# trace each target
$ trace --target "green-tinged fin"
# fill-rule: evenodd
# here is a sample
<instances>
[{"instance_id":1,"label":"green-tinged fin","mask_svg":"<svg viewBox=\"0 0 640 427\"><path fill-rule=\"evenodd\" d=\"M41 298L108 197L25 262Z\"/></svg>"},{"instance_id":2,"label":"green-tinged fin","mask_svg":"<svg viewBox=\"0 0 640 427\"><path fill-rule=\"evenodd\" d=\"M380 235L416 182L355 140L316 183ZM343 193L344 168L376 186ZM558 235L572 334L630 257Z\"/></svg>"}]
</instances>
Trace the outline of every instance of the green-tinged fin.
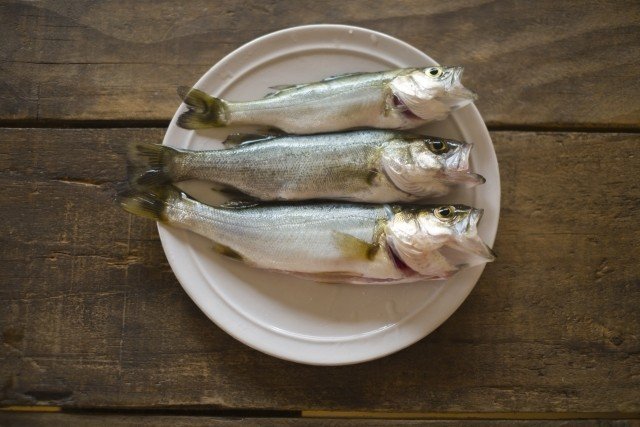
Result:
<instances>
[{"instance_id":1,"label":"green-tinged fin","mask_svg":"<svg viewBox=\"0 0 640 427\"><path fill-rule=\"evenodd\" d=\"M367 172L366 180L367 184L372 185L373 185L378 177L379 177L380 173L377 169L372 169Z\"/></svg>"},{"instance_id":2,"label":"green-tinged fin","mask_svg":"<svg viewBox=\"0 0 640 427\"><path fill-rule=\"evenodd\" d=\"M232 200L224 203L218 206L219 208L228 209L244 209L258 206L260 203L257 201L249 199L243 199L241 200Z\"/></svg>"},{"instance_id":3,"label":"green-tinged fin","mask_svg":"<svg viewBox=\"0 0 640 427\"><path fill-rule=\"evenodd\" d=\"M158 221L165 222L166 220L165 211L167 202L170 192L161 190L153 192L145 192L129 191L118 194L118 202L123 209L133 214Z\"/></svg>"},{"instance_id":4,"label":"green-tinged fin","mask_svg":"<svg viewBox=\"0 0 640 427\"><path fill-rule=\"evenodd\" d=\"M180 86L177 91L179 96L187 106L188 110L180 115L178 119L178 125L185 129L199 129L215 127L223 127L227 125L228 119L228 111L224 101L220 99L213 97L200 90L184 86Z\"/></svg>"},{"instance_id":5,"label":"green-tinged fin","mask_svg":"<svg viewBox=\"0 0 640 427\"><path fill-rule=\"evenodd\" d=\"M135 143L130 145L128 156L128 179L131 185L136 186L149 187L162 185L171 182L172 178L169 167L178 151L170 147L157 144L145 143Z\"/></svg>"},{"instance_id":6,"label":"green-tinged fin","mask_svg":"<svg viewBox=\"0 0 640 427\"><path fill-rule=\"evenodd\" d=\"M223 141L223 145L227 148L231 148L243 145L256 143L263 142L274 139L276 137L273 135L257 134L248 134L234 133L236 134L231 134Z\"/></svg>"},{"instance_id":7,"label":"green-tinged fin","mask_svg":"<svg viewBox=\"0 0 640 427\"><path fill-rule=\"evenodd\" d=\"M301 278L310 280L321 283L331 284L335 284L348 283L355 279L362 279L363 276L354 274L349 272L327 272L305 273L295 272L294 275Z\"/></svg>"},{"instance_id":8,"label":"green-tinged fin","mask_svg":"<svg viewBox=\"0 0 640 427\"><path fill-rule=\"evenodd\" d=\"M242 255L236 251L227 246L220 244L214 242L213 249L215 252L222 255L233 259L242 261L244 259Z\"/></svg>"},{"instance_id":9,"label":"green-tinged fin","mask_svg":"<svg viewBox=\"0 0 640 427\"><path fill-rule=\"evenodd\" d=\"M373 260L381 247L375 243L369 243L354 236L333 230L334 239L337 246L340 250L343 256L350 259L369 260Z\"/></svg>"}]
</instances>

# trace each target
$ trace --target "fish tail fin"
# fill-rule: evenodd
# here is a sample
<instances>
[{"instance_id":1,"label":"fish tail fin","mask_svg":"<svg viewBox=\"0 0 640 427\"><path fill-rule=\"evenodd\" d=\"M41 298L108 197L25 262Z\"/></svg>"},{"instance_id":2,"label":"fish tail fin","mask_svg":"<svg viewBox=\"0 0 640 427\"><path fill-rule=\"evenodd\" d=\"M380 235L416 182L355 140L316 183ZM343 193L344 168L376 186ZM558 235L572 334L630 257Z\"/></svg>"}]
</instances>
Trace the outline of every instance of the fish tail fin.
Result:
<instances>
[{"instance_id":1,"label":"fish tail fin","mask_svg":"<svg viewBox=\"0 0 640 427\"><path fill-rule=\"evenodd\" d=\"M144 192L132 190L126 191L119 194L117 200L121 207L128 212L143 217L162 222L166 222L167 220L165 212L169 199L174 191L176 194L178 190L162 188L157 191L148 191Z\"/></svg>"},{"instance_id":2,"label":"fish tail fin","mask_svg":"<svg viewBox=\"0 0 640 427\"><path fill-rule=\"evenodd\" d=\"M187 106L188 110L180 115L177 122L179 126L185 129L197 129L217 127L223 127L227 125L228 121L228 110L226 102L218 98L213 97L200 90L183 86L178 87L178 94Z\"/></svg>"},{"instance_id":3,"label":"fish tail fin","mask_svg":"<svg viewBox=\"0 0 640 427\"><path fill-rule=\"evenodd\" d=\"M171 147L149 143L135 143L130 146L128 158L128 168L129 182L134 186L150 187L162 185L172 182L173 178L170 167L173 162L174 158L179 152Z\"/></svg>"}]
</instances>

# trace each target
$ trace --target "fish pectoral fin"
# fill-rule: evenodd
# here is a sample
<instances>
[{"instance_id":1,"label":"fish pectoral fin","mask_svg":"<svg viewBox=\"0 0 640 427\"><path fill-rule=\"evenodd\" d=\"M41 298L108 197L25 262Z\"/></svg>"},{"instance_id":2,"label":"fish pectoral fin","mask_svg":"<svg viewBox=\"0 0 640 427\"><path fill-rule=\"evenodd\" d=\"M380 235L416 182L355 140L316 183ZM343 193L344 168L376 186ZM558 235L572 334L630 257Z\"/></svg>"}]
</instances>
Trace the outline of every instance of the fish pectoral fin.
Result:
<instances>
[{"instance_id":1,"label":"fish pectoral fin","mask_svg":"<svg viewBox=\"0 0 640 427\"><path fill-rule=\"evenodd\" d=\"M373 260L381 247L375 243L370 243L351 235L333 230L333 234L336 245L339 249L344 257L352 259L369 260L369 261Z\"/></svg>"},{"instance_id":2,"label":"fish pectoral fin","mask_svg":"<svg viewBox=\"0 0 640 427\"><path fill-rule=\"evenodd\" d=\"M275 135L261 134L252 134L234 133L236 134L231 134L223 141L223 145L227 148L232 148L243 145L255 143L264 142L275 138Z\"/></svg>"},{"instance_id":3,"label":"fish pectoral fin","mask_svg":"<svg viewBox=\"0 0 640 427\"><path fill-rule=\"evenodd\" d=\"M367 184L372 185L376 184L376 180L380 177L380 173L381 172L376 169L370 169L367 174L366 179Z\"/></svg>"},{"instance_id":4,"label":"fish pectoral fin","mask_svg":"<svg viewBox=\"0 0 640 427\"><path fill-rule=\"evenodd\" d=\"M213 245L212 249L217 253L222 255L233 259L242 261L244 258L241 254L227 246L217 243L214 242Z\"/></svg>"}]
</instances>

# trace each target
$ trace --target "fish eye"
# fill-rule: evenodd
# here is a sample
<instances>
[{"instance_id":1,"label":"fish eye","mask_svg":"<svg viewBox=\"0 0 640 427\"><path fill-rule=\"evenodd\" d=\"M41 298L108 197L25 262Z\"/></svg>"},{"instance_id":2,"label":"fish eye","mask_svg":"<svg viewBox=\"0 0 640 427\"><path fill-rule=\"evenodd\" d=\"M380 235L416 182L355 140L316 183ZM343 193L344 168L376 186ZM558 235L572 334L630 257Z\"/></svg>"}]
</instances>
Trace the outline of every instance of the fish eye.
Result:
<instances>
[{"instance_id":1,"label":"fish eye","mask_svg":"<svg viewBox=\"0 0 640 427\"><path fill-rule=\"evenodd\" d=\"M449 144L444 141L440 140L430 140L426 142L428 147L434 154L442 154L448 152L450 149Z\"/></svg>"},{"instance_id":2,"label":"fish eye","mask_svg":"<svg viewBox=\"0 0 640 427\"><path fill-rule=\"evenodd\" d=\"M442 75L443 73L443 72L442 68L438 67L432 67L427 70L427 72L428 74L433 77L436 78Z\"/></svg>"},{"instance_id":3,"label":"fish eye","mask_svg":"<svg viewBox=\"0 0 640 427\"><path fill-rule=\"evenodd\" d=\"M434 209L434 214L438 219L443 220L449 220L453 218L455 214L455 207L453 206L441 206Z\"/></svg>"}]
</instances>

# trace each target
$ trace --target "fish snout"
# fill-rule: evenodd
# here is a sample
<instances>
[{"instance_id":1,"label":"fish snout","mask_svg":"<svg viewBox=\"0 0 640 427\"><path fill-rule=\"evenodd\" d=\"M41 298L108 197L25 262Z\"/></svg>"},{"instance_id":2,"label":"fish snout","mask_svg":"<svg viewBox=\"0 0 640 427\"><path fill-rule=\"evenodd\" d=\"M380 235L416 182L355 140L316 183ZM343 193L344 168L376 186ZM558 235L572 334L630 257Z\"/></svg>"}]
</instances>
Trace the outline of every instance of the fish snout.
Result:
<instances>
[{"instance_id":1,"label":"fish snout","mask_svg":"<svg viewBox=\"0 0 640 427\"><path fill-rule=\"evenodd\" d=\"M469 216L469 224L474 226L475 227L476 227L484 214L484 209L478 208L472 208L470 213Z\"/></svg>"},{"instance_id":2,"label":"fish snout","mask_svg":"<svg viewBox=\"0 0 640 427\"><path fill-rule=\"evenodd\" d=\"M451 79L450 83L452 86L461 81L461 78L464 71L464 67L460 66L455 66L451 75Z\"/></svg>"},{"instance_id":3,"label":"fish snout","mask_svg":"<svg viewBox=\"0 0 640 427\"><path fill-rule=\"evenodd\" d=\"M469 163L470 153L472 148L472 144L468 143L463 143L453 154L447 161L447 166L450 170L461 171L467 171L469 168Z\"/></svg>"}]
</instances>

